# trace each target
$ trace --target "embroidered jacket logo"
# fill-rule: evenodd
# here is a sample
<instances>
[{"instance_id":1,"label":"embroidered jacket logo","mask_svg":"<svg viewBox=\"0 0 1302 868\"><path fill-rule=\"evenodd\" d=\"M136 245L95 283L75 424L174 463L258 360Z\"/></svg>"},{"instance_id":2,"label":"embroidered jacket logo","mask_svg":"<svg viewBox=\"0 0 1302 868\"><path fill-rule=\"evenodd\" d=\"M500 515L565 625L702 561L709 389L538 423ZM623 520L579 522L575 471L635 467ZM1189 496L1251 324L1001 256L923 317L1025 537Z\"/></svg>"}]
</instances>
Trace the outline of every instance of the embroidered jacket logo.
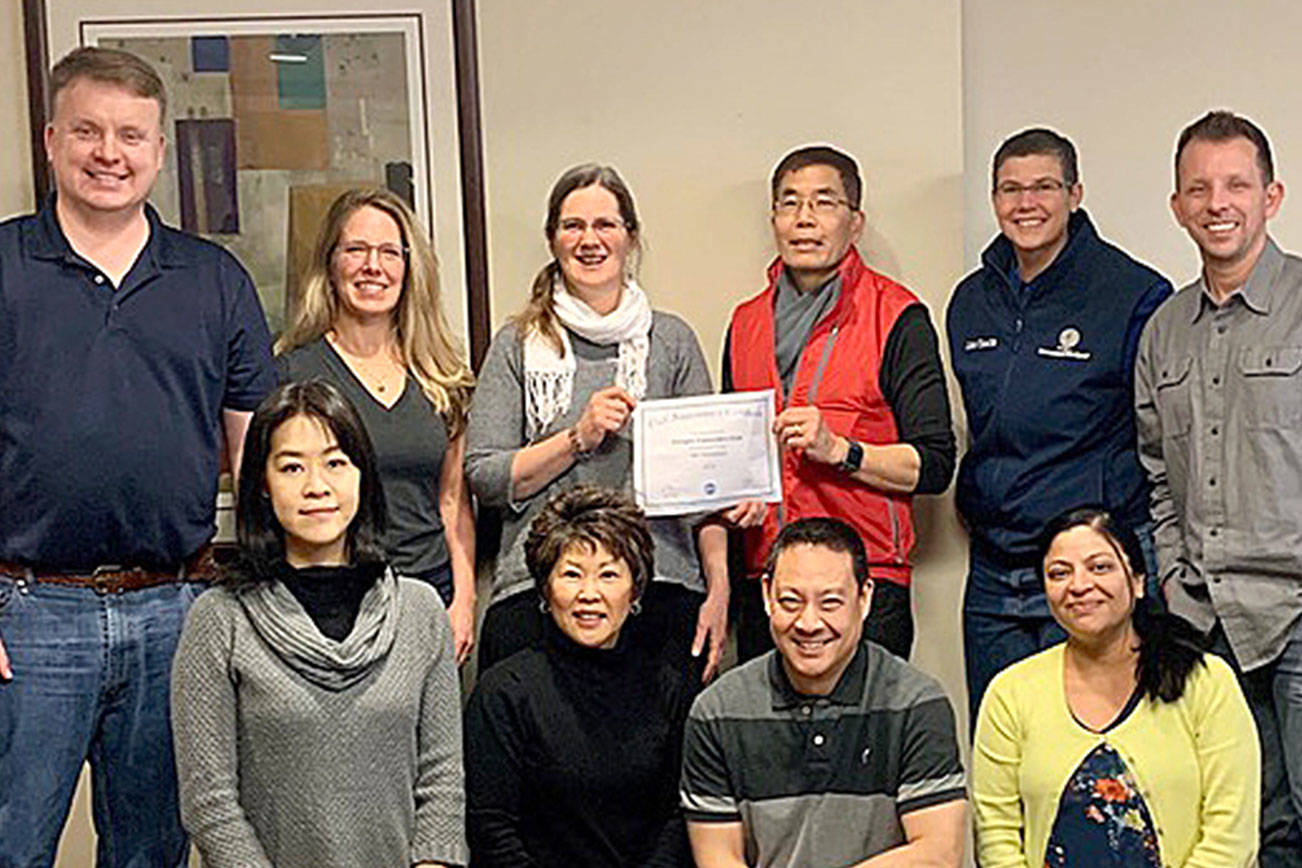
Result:
<instances>
[{"instance_id":1,"label":"embroidered jacket logo","mask_svg":"<svg viewBox=\"0 0 1302 868\"><path fill-rule=\"evenodd\" d=\"M987 350L996 348L998 344L998 337L978 337L965 340L963 349L968 352L980 350Z\"/></svg>"},{"instance_id":2,"label":"embroidered jacket logo","mask_svg":"<svg viewBox=\"0 0 1302 868\"><path fill-rule=\"evenodd\" d=\"M1067 359L1083 361L1089 360L1092 356L1092 352L1075 349L1081 340L1081 333L1077 328L1069 326L1061 331L1058 336L1058 342L1056 347L1040 347L1036 349L1039 355L1051 358Z\"/></svg>"}]
</instances>

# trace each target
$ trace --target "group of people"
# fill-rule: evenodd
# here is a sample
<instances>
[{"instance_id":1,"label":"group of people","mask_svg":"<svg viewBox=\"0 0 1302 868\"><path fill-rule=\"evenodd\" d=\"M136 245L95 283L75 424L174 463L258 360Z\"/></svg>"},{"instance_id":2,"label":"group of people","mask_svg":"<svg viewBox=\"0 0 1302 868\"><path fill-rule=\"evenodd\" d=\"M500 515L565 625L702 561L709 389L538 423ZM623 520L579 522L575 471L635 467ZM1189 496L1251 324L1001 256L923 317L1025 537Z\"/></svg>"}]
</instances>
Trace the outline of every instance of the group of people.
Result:
<instances>
[{"instance_id":1,"label":"group of people","mask_svg":"<svg viewBox=\"0 0 1302 868\"><path fill-rule=\"evenodd\" d=\"M648 519L631 500L631 413L641 400L711 394L709 368L690 324L653 306L636 279L642 229L630 189L610 166L577 165L553 185L543 227L551 258L474 376L444 317L432 244L403 199L382 189L345 192L326 213L292 319L274 347L250 277L227 251L166 226L146 201L162 164L166 93L154 69L126 52L82 47L54 66L46 144L56 190L37 213L0 224L0 838L0 866L50 865L82 763L91 762L99 864L182 865L191 836L208 865L958 865L973 815L980 866L1302 866L1302 511L1302 321L1302 261L1279 250L1265 230L1284 198L1264 133L1234 113L1210 112L1179 135L1171 210L1201 251L1202 276L1182 291L1099 236L1084 209L1075 147L1053 130L1028 129L1004 141L992 160L992 202L1001 232L952 295L944 324L969 426L956 499L972 541L962 619L973 744L970 782L950 701L936 681L910 665L912 497L948 488L957 453L937 332L919 298L860 259L862 179L854 159L829 146L790 152L771 174L771 222L777 250L764 291L735 308L723 349L722 390L773 389L784 500ZM236 481L237 548L219 567L209 547L222 447ZM486 612L476 630L476 499L481 525L500 530ZM457 667L478 649L478 680L464 703ZM731 625L740 665L719 674Z\"/></svg>"}]
</instances>

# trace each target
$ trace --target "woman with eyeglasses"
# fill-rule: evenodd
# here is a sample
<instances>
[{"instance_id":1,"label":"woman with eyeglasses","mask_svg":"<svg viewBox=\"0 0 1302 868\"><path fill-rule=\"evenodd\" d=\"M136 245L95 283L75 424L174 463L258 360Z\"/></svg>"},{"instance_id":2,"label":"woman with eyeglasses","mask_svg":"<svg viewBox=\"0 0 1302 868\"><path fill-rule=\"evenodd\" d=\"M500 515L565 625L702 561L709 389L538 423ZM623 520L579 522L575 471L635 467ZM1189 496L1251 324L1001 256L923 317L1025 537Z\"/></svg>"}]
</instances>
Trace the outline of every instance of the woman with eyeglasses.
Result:
<instances>
[{"instance_id":1,"label":"woman with eyeglasses","mask_svg":"<svg viewBox=\"0 0 1302 868\"><path fill-rule=\"evenodd\" d=\"M480 670L542 640L544 623L523 554L526 530L545 502L562 489L584 483L630 491L632 484L631 412L640 400L711 393L710 376L692 327L672 314L654 310L634 274L642 232L630 190L612 167L588 163L567 170L551 188L544 228L552 259L536 276L525 308L495 336L485 359L469 422L465 473L480 502L499 514L503 534L492 583L492 599L481 630ZM653 579L632 629L680 669L701 668L701 678L713 676L726 637L728 598L725 529L697 515L652 518L650 524L656 552Z\"/></svg>"},{"instance_id":2,"label":"woman with eyeglasses","mask_svg":"<svg viewBox=\"0 0 1302 868\"><path fill-rule=\"evenodd\" d=\"M322 378L337 386L357 408L375 446L387 506L385 548L392 567L401 575L423 580L435 586L448 609L458 662L467 659L474 642L475 602L475 532L472 505L463 474L465 420L474 380L443 313L435 255L407 202L385 189L358 189L344 193L333 202L321 227L292 322L276 345L283 380Z\"/></svg>"},{"instance_id":3,"label":"woman with eyeglasses","mask_svg":"<svg viewBox=\"0 0 1302 868\"><path fill-rule=\"evenodd\" d=\"M1162 611L1144 594L1143 553L1136 535L1099 508L1084 508L1065 513L1050 524L1041 544L1039 563L1050 612L1067 634L1067 640L1009 667L995 677L983 698L976 724L972 774L979 862L982 868L1063 868L1111 866L1118 868L1244 868L1257 864L1260 757L1254 722L1232 669L1224 660L1202 651L1198 634L1185 622Z\"/></svg>"}]
</instances>

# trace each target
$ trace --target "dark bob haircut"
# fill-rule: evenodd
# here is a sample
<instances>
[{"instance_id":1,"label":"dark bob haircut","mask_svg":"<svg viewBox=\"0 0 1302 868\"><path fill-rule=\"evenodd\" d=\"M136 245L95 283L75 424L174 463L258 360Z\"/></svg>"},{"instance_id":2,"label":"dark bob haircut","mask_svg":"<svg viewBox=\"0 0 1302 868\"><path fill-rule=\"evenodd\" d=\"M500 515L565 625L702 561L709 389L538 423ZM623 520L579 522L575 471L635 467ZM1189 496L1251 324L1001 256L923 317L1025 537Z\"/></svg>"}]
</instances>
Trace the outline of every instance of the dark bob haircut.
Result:
<instances>
[{"instance_id":1,"label":"dark bob haircut","mask_svg":"<svg viewBox=\"0 0 1302 868\"><path fill-rule=\"evenodd\" d=\"M1174 702L1182 696L1188 677L1195 666L1203 662L1203 650L1201 636L1183 619L1162 610L1157 601L1145 595L1135 601L1132 622L1140 641L1137 669L1138 688L1148 699ZM1146 571L1143 549L1133 530L1114 519L1106 509L1096 506L1085 506L1070 510L1053 519L1042 534L1038 548L1037 569L1043 582L1045 561L1055 539L1064 532L1080 527L1089 527L1105 539L1124 562L1131 577L1143 576Z\"/></svg>"},{"instance_id":2,"label":"dark bob haircut","mask_svg":"<svg viewBox=\"0 0 1302 868\"><path fill-rule=\"evenodd\" d=\"M540 595L545 601L552 570L564 552L576 544L593 549L598 545L625 562L633 576L635 599L640 598L652 577L654 545L645 516L625 493L586 484L561 491L547 503L531 524L525 543L526 565Z\"/></svg>"},{"instance_id":3,"label":"dark bob haircut","mask_svg":"<svg viewBox=\"0 0 1302 868\"><path fill-rule=\"evenodd\" d=\"M784 526L771 546L765 565L765 579L771 579L779 556L788 549L798 545L819 546L851 557L853 573L858 587L861 591L870 579L865 548L859 535L845 522L829 517L812 517L798 520Z\"/></svg>"},{"instance_id":4,"label":"dark bob haircut","mask_svg":"<svg viewBox=\"0 0 1302 868\"><path fill-rule=\"evenodd\" d=\"M784 156L775 169L771 181L771 199L775 205L779 197L781 182L786 173L797 171L813 165L824 165L835 169L839 174L851 210L857 211L861 210L862 184L860 170L854 158L843 152L825 145L815 145L798 148Z\"/></svg>"},{"instance_id":5,"label":"dark bob haircut","mask_svg":"<svg viewBox=\"0 0 1302 868\"><path fill-rule=\"evenodd\" d=\"M372 444L354 407L334 386L322 379L282 384L265 398L254 414L246 435L238 487L236 511L237 557L224 573L223 582L233 588L269 580L285 555L284 531L275 515L266 485L266 474L273 433L290 418L303 415L318 420L335 436L339 446L359 471L360 481L357 513L349 525L346 538L348 555L353 564L383 564L382 540L385 518L385 505Z\"/></svg>"}]
</instances>

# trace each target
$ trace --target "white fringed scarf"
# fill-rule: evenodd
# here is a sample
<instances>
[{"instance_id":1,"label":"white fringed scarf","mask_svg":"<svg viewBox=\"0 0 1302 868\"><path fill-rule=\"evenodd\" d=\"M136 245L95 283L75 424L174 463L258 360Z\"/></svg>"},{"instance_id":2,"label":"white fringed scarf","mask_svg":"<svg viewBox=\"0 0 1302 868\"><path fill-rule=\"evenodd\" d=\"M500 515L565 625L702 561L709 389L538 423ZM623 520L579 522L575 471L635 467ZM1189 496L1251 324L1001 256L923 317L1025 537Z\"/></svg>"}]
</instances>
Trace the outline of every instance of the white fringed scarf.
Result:
<instances>
[{"instance_id":1,"label":"white fringed scarf","mask_svg":"<svg viewBox=\"0 0 1302 868\"><path fill-rule=\"evenodd\" d=\"M607 315L598 314L567 290L562 279L558 275L553 284L553 309L562 326L559 332L564 351L563 355L534 328L524 337L523 352L525 387L526 437L530 443L544 433L555 419L570 408L576 362L567 329L594 343L601 345L618 344L618 363L615 383L639 401L646 393L646 370L652 314L647 297L635 280L628 278L624 284L617 307Z\"/></svg>"}]
</instances>

